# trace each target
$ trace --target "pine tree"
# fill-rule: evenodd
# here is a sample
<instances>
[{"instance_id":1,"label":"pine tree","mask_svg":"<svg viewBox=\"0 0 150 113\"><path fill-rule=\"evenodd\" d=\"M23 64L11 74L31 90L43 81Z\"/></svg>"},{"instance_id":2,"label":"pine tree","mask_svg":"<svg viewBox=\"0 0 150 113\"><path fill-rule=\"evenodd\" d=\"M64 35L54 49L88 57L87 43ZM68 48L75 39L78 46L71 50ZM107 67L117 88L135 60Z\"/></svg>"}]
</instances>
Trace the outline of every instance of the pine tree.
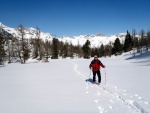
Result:
<instances>
[{"instance_id":1,"label":"pine tree","mask_svg":"<svg viewBox=\"0 0 150 113\"><path fill-rule=\"evenodd\" d=\"M73 58L74 52L74 48L72 44L73 43L70 43L69 48L69 57Z\"/></svg>"},{"instance_id":2,"label":"pine tree","mask_svg":"<svg viewBox=\"0 0 150 113\"><path fill-rule=\"evenodd\" d=\"M49 41L47 39L46 42L45 41L44 46L45 56L48 56L46 57L50 56L50 51L51 45Z\"/></svg>"},{"instance_id":3,"label":"pine tree","mask_svg":"<svg viewBox=\"0 0 150 113\"><path fill-rule=\"evenodd\" d=\"M4 46L4 39L2 35L0 33L0 65L3 64L3 60L5 55Z\"/></svg>"},{"instance_id":4,"label":"pine tree","mask_svg":"<svg viewBox=\"0 0 150 113\"><path fill-rule=\"evenodd\" d=\"M19 25L17 29L19 34L21 37L18 37L21 39L18 39L18 41L17 46L18 44L19 57L21 61L21 62L23 65L30 56L29 53L30 55L29 42L28 44L28 39L25 39L25 29L23 25Z\"/></svg>"},{"instance_id":5,"label":"pine tree","mask_svg":"<svg viewBox=\"0 0 150 113\"><path fill-rule=\"evenodd\" d=\"M94 55L98 55L96 56L100 57L100 48L95 48L97 47L91 49L91 57L94 57Z\"/></svg>"},{"instance_id":6,"label":"pine tree","mask_svg":"<svg viewBox=\"0 0 150 113\"><path fill-rule=\"evenodd\" d=\"M82 49L84 54L84 58L88 58L86 59L90 58L90 41L88 39L83 46Z\"/></svg>"},{"instance_id":7,"label":"pine tree","mask_svg":"<svg viewBox=\"0 0 150 113\"><path fill-rule=\"evenodd\" d=\"M36 28L36 44L37 48L36 46L37 50L37 54L39 58L37 59L41 60L43 55L43 53L42 48L43 50L42 45L42 39L40 39L40 30L38 26Z\"/></svg>"},{"instance_id":8,"label":"pine tree","mask_svg":"<svg viewBox=\"0 0 150 113\"><path fill-rule=\"evenodd\" d=\"M147 32L147 37L148 47L150 47L150 31Z\"/></svg>"},{"instance_id":9,"label":"pine tree","mask_svg":"<svg viewBox=\"0 0 150 113\"><path fill-rule=\"evenodd\" d=\"M142 29L140 33L141 37L140 40L139 44L140 42L140 50L141 56L143 54L143 50L142 49L145 44L145 31Z\"/></svg>"},{"instance_id":10,"label":"pine tree","mask_svg":"<svg viewBox=\"0 0 150 113\"><path fill-rule=\"evenodd\" d=\"M61 41L59 44L59 56L62 56L63 59L63 51L64 43Z\"/></svg>"},{"instance_id":11,"label":"pine tree","mask_svg":"<svg viewBox=\"0 0 150 113\"><path fill-rule=\"evenodd\" d=\"M80 46L79 41L78 39L78 45L76 46L76 50L75 50L79 59L80 58L83 56L81 44Z\"/></svg>"},{"instance_id":12,"label":"pine tree","mask_svg":"<svg viewBox=\"0 0 150 113\"><path fill-rule=\"evenodd\" d=\"M92 58L95 54L95 48L91 48L91 56Z\"/></svg>"},{"instance_id":13,"label":"pine tree","mask_svg":"<svg viewBox=\"0 0 150 113\"><path fill-rule=\"evenodd\" d=\"M68 48L69 46L67 42L66 42L63 47L63 58L69 57L68 56L68 52L69 54Z\"/></svg>"},{"instance_id":14,"label":"pine tree","mask_svg":"<svg viewBox=\"0 0 150 113\"><path fill-rule=\"evenodd\" d=\"M103 43L100 48L100 57L104 56L105 50Z\"/></svg>"},{"instance_id":15,"label":"pine tree","mask_svg":"<svg viewBox=\"0 0 150 113\"><path fill-rule=\"evenodd\" d=\"M25 37L24 39L25 33L25 29L23 25L19 25L17 29L18 29L19 35L21 36L20 43L21 49L20 53L20 57L21 63L25 63L24 52L25 54Z\"/></svg>"},{"instance_id":16,"label":"pine tree","mask_svg":"<svg viewBox=\"0 0 150 113\"><path fill-rule=\"evenodd\" d=\"M124 45L123 50L126 52L130 51L132 48L132 43L133 45L132 38L129 32L127 30L127 34L125 38L125 42Z\"/></svg>"},{"instance_id":17,"label":"pine tree","mask_svg":"<svg viewBox=\"0 0 150 113\"><path fill-rule=\"evenodd\" d=\"M107 44L109 45L105 45L105 51L104 49L105 55L106 56L110 56L111 57L112 52L112 48L111 44Z\"/></svg>"},{"instance_id":18,"label":"pine tree","mask_svg":"<svg viewBox=\"0 0 150 113\"><path fill-rule=\"evenodd\" d=\"M33 58L37 58L38 56L38 39L32 39L33 52L32 54Z\"/></svg>"},{"instance_id":19,"label":"pine tree","mask_svg":"<svg viewBox=\"0 0 150 113\"><path fill-rule=\"evenodd\" d=\"M12 57L11 52L11 48L12 38L11 38L7 36L6 38L5 36L6 40L6 44L7 48L6 51L8 58L8 63L11 63L11 55Z\"/></svg>"},{"instance_id":20,"label":"pine tree","mask_svg":"<svg viewBox=\"0 0 150 113\"><path fill-rule=\"evenodd\" d=\"M122 48L122 46L120 42L119 38L116 38L115 42L114 43L114 47L112 49L112 54L117 54L115 55L120 54L121 54Z\"/></svg>"},{"instance_id":21,"label":"pine tree","mask_svg":"<svg viewBox=\"0 0 150 113\"><path fill-rule=\"evenodd\" d=\"M58 59L58 46L59 42L57 38L53 38L52 43L52 59Z\"/></svg>"},{"instance_id":22,"label":"pine tree","mask_svg":"<svg viewBox=\"0 0 150 113\"><path fill-rule=\"evenodd\" d=\"M136 44L136 39L135 35L136 37L136 32L134 28L132 31L133 44L133 55L135 58L135 54Z\"/></svg>"}]
</instances>

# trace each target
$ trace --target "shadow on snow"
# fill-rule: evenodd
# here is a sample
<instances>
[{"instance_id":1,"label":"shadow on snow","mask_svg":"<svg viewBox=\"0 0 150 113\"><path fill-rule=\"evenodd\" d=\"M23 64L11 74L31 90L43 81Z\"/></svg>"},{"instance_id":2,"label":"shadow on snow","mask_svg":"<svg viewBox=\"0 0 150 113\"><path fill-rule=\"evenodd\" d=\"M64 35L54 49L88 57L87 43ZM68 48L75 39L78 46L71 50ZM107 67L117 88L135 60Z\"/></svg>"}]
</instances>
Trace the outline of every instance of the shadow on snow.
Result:
<instances>
[{"instance_id":1,"label":"shadow on snow","mask_svg":"<svg viewBox=\"0 0 150 113\"><path fill-rule=\"evenodd\" d=\"M146 53L141 54L143 55L140 54L133 56L130 57L125 59L126 60L131 60L133 59L138 60L132 63L142 63L146 66L150 66L150 52L146 52Z\"/></svg>"}]
</instances>

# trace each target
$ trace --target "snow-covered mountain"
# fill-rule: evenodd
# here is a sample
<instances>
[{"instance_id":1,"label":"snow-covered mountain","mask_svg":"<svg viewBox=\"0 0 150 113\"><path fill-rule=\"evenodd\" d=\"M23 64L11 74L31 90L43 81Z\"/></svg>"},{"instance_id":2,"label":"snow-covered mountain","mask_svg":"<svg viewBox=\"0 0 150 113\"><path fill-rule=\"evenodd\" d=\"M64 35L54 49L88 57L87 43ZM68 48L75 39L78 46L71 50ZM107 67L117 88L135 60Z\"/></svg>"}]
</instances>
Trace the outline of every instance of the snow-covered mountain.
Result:
<instances>
[{"instance_id":1,"label":"snow-covered mountain","mask_svg":"<svg viewBox=\"0 0 150 113\"><path fill-rule=\"evenodd\" d=\"M91 47L98 47L102 45L100 44L104 44L105 45L110 43L114 43L115 39L118 38L119 38L122 43L123 43L126 35L126 33L120 33L115 35L107 36L106 36L101 33L96 33L98 34L94 34L82 35L70 37L71 36L63 36L62 38L58 38L59 41L71 43L74 45L78 45L78 44L82 46L88 39L91 43ZM4 25L0 22L0 32L6 32L14 36L15 37L20 37L20 36L17 29L16 28L12 28ZM25 38L36 38L36 29L34 28L25 28ZM41 31L40 35L41 39L46 40L52 41L53 37L50 33L43 32Z\"/></svg>"},{"instance_id":2,"label":"snow-covered mountain","mask_svg":"<svg viewBox=\"0 0 150 113\"><path fill-rule=\"evenodd\" d=\"M13 28L3 25L0 21L0 32L3 32L4 31L8 33L13 35L15 37L21 37L19 34L18 30L16 29L18 28ZM32 38L36 38L36 29L34 28L25 28L25 38L29 38L27 39ZM52 40L52 35L49 33L42 32L41 31L40 36L43 40Z\"/></svg>"},{"instance_id":3,"label":"snow-covered mountain","mask_svg":"<svg viewBox=\"0 0 150 113\"><path fill-rule=\"evenodd\" d=\"M82 45L87 41L85 40L89 40L91 43L91 47L97 47L101 46L101 44L105 45L110 43L114 43L115 39L118 38L119 38L121 42L125 42L124 41L126 34L127 33L122 33L115 35L108 36L102 35L98 35L99 33L95 35L83 35L71 37L67 37L67 36L60 38L61 41L66 42L72 43L72 44L76 45L80 44L78 45Z\"/></svg>"}]
</instances>

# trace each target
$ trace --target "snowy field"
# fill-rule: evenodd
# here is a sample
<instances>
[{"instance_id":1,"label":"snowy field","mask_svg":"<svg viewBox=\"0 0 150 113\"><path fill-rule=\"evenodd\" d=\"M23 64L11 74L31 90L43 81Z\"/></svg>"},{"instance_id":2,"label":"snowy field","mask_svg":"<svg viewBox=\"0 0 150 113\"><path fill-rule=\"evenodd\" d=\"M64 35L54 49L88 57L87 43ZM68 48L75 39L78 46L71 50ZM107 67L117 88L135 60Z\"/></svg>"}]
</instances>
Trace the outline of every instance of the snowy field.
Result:
<instances>
[{"instance_id":1,"label":"snowy field","mask_svg":"<svg viewBox=\"0 0 150 113\"><path fill-rule=\"evenodd\" d=\"M99 86L91 83L92 79L92 73L90 72L89 65L93 58L89 59L67 59L49 60L49 63L40 63L28 61L27 63L23 65L18 63L10 64L4 66L0 66L0 113L150 113L150 53L146 53L141 56L137 56L134 58L128 53L117 57L113 56L110 58L100 58L101 62L107 67L105 69L101 68L102 84ZM106 76L106 86L105 83L105 74Z\"/></svg>"}]
</instances>

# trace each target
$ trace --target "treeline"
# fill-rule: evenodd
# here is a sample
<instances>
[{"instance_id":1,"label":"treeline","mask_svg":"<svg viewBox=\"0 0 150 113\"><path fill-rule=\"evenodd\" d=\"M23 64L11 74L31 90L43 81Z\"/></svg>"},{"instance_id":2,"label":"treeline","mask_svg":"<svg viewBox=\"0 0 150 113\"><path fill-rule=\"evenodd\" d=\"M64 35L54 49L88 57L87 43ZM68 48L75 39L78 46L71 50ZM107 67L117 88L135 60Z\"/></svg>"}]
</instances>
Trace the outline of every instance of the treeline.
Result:
<instances>
[{"instance_id":1,"label":"treeline","mask_svg":"<svg viewBox=\"0 0 150 113\"><path fill-rule=\"evenodd\" d=\"M52 41L44 40L42 40L42 38L40 35L40 30L37 26L36 31L36 38L33 38L29 39L25 38L25 29L23 25L19 25L17 28L17 30L19 34L20 37L14 37L10 34L2 32L0 32L0 64L4 63L2 62L4 61L8 61L8 63L14 62L15 61L20 62L23 64L30 58L36 59L40 61L43 60L44 62L48 61L48 58L54 59L58 59L59 57L64 58L69 57L73 58L75 57L79 58L83 57L83 53L82 48L80 45L75 46L68 42L63 43L65 42L59 41L54 35Z\"/></svg>"},{"instance_id":2,"label":"treeline","mask_svg":"<svg viewBox=\"0 0 150 113\"><path fill-rule=\"evenodd\" d=\"M133 30L131 35L127 30L127 32L125 38L125 40L121 40L121 42L119 38L118 39L117 37L113 44L111 41L109 44L105 45L102 44L100 47L92 48L90 48L90 42L88 41L83 45L84 57L87 58L93 57L95 54L99 56L98 57L115 55L119 55L123 53L123 52L127 52L133 50L133 55L135 56L136 52L137 53L143 54L144 51L148 52L148 50L150 46L150 31L147 32L147 33L142 29L138 35L136 31L137 30Z\"/></svg>"},{"instance_id":3,"label":"treeline","mask_svg":"<svg viewBox=\"0 0 150 113\"><path fill-rule=\"evenodd\" d=\"M114 55L120 54L124 52L127 52L133 50L133 53L134 57L136 53L144 54L142 53L144 52L148 52L148 50L150 46L150 31L147 32L147 33L142 29L139 34L137 34L135 28L132 32L132 34L130 34L127 30L127 33L124 41L123 42L122 44L118 38L117 38L114 43L114 45L112 49L112 54L116 54Z\"/></svg>"},{"instance_id":4,"label":"treeline","mask_svg":"<svg viewBox=\"0 0 150 113\"><path fill-rule=\"evenodd\" d=\"M37 26L36 31L36 38L26 39L25 36L25 29L23 25L19 25L17 28L18 34L19 32L20 37L13 37L11 34L7 35L1 31L0 36L0 63L1 65L4 61L8 61L8 63L14 62L15 61L20 62L23 64L30 58L36 59L40 61L42 60L47 63L48 59L49 58L54 59L58 59L59 57L64 58L68 57L73 58L79 58L83 57L84 58L88 58L92 57L96 54L99 57L105 56L110 56L114 54L117 55L121 54L123 52L127 52L131 50L134 50L134 56L136 52L140 52L142 55L143 48L143 46L147 52L150 45L150 32L145 33L144 30L141 30L139 38L135 30L133 30L131 35L127 30L127 33L124 41L121 42L117 37L114 43L110 42L109 44L105 45L100 45L100 47L91 48L91 45L89 40L87 40L83 46L79 45L72 45L72 43L65 42L60 41L54 36L52 41L44 40L41 39L40 32L40 30Z\"/></svg>"}]
</instances>

